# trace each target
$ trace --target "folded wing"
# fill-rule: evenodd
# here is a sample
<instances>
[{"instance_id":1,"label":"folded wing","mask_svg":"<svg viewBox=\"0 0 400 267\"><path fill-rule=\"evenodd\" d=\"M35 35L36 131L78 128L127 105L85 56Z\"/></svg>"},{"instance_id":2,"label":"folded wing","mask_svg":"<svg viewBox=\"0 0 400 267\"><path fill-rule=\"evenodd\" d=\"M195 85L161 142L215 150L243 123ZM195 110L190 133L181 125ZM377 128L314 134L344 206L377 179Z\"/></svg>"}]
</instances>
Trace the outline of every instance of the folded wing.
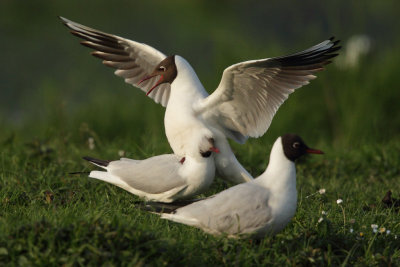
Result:
<instances>
[{"instance_id":1,"label":"folded wing","mask_svg":"<svg viewBox=\"0 0 400 267\"><path fill-rule=\"evenodd\" d=\"M267 225L271 218L271 212L268 201L270 194L268 190L251 182L247 182L230 188L212 197L189 205L178 209L171 214L161 214L163 218L197 227L202 229L209 233L216 234L226 233L235 235L236 234L252 233Z\"/></svg>"},{"instance_id":2,"label":"folded wing","mask_svg":"<svg viewBox=\"0 0 400 267\"><path fill-rule=\"evenodd\" d=\"M181 187L183 188L186 184L184 179L179 174L179 168L183 166L179 161L180 158L172 154L156 156L142 161L136 161L123 159L118 161L111 161L107 168L109 173L117 177L133 188L149 194L160 194L175 188Z\"/></svg>"},{"instance_id":3,"label":"folded wing","mask_svg":"<svg viewBox=\"0 0 400 267\"><path fill-rule=\"evenodd\" d=\"M95 50L92 55L103 60L103 64L116 69L115 74L125 79L126 82L146 92L156 83L157 79L150 79L138 85L140 80L151 73L154 69L166 56L159 51L145 44L133 41L114 35L102 32L77 23L62 17L60 17L63 23L70 29L72 34L82 39L81 44ZM149 95L154 101L166 107L170 93L170 84L165 83L159 86L159 90L152 91Z\"/></svg>"},{"instance_id":4,"label":"folded wing","mask_svg":"<svg viewBox=\"0 0 400 267\"><path fill-rule=\"evenodd\" d=\"M258 137L264 134L269 127L273 117L280 106L294 90L304 85L308 84L310 80L316 78L315 73L323 70L325 65L331 63L330 59L338 55L336 52L341 48L338 45L339 41L334 41L333 37L306 50L287 56L248 61L233 65L224 70L222 78L217 89L198 106L198 112L208 121L220 124L228 136L239 142L244 142L248 136L253 137Z\"/></svg>"}]
</instances>

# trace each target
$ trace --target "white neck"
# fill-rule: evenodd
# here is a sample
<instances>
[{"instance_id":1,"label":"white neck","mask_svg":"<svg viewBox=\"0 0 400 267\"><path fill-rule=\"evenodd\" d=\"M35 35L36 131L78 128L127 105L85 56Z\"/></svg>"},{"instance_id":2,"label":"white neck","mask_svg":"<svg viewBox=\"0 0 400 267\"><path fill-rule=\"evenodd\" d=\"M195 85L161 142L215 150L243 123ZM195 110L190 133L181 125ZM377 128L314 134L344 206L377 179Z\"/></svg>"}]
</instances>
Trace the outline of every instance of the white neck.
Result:
<instances>
[{"instance_id":1,"label":"white neck","mask_svg":"<svg viewBox=\"0 0 400 267\"><path fill-rule=\"evenodd\" d=\"M271 151L269 164L265 172L256 179L259 184L268 188L273 192L279 192L281 193L291 191L291 192L296 191L296 174L295 163L287 158L284 154L281 137L279 137L275 142L273 146Z\"/></svg>"},{"instance_id":2,"label":"white neck","mask_svg":"<svg viewBox=\"0 0 400 267\"><path fill-rule=\"evenodd\" d=\"M188 185L182 193L182 197L189 195L197 194L201 193L209 187L214 179L215 173L215 168L213 156L212 154L209 158L194 158L190 156L187 156L185 161L182 167L179 172L181 176L187 180Z\"/></svg>"},{"instance_id":3,"label":"white neck","mask_svg":"<svg viewBox=\"0 0 400 267\"><path fill-rule=\"evenodd\" d=\"M188 62L183 58L177 55L175 57L175 62L177 69L177 75L175 79L171 85L171 93L169 101L179 101L178 105L183 105L187 103L192 105L194 101L188 101L188 99L202 99L208 95L200 81L195 72ZM169 104L168 106L173 106Z\"/></svg>"},{"instance_id":4,"label":"white neck","mask_svg":"<svg viewBox=\"0 0 400 267\"><path fill-rule=\"evenodd\" d=\"M286 158L284 154L281 137L279 137L274 144L271 152L269 165L264 173L253 181L256 183L265 187L269 192L269 196L268 203L273 219L271 222L271 232L279 232L290 220L294 215L296 210L297 204L296 175L295 163Z\"/></svg>"}]
</instances>

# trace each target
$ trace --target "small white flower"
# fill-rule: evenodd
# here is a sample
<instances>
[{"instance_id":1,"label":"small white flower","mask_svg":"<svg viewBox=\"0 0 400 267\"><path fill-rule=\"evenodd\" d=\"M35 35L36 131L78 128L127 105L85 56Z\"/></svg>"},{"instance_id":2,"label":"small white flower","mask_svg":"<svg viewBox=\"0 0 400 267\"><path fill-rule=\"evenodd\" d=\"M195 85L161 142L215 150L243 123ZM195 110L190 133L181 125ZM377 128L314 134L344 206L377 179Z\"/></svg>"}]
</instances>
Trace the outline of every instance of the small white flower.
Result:
<instances>
[{"instance_id":1,"label":"small white flower","mask_svg":"<svg viewBox=\"0 0 400 267\"><path fill-rule=\"evenodd\" d=\"M350 228L349 232L350 230L350 233L352 233L354 232L353 228Z\"/></svg>"},{"instance_id":2,"label":"small white flower","mask_svg":"<svg viewBox=\"0 0 400 267\"><path fill-rule=\"evenodd\" d=\"M320 223L324 220L323 219L321 216L318 220L318 223Z\"/></svg>"},{"instance_id":3,"label":"small white flower","mask_svg":"<svg viewBox=\"0 0 400 267\"><path fill-rule=\"evenodd\" d=\"M388 235L392 232L390 230L386 230L386 234Z\"/></svg>"},{"instance_id":4,"label":"small white flower","mask_svg":"<svg viewBox=\"0 0 400 267\"><path fill-rule=\"evenodd\" d=\"M321 213L322 215L326 215L329 214L325 211L322 211Z\"/></svg>"},{"instance_id":5,"label":"small white flower","mask_svg":"<svg viewBox=\"0 0 400 267\"><path fill-rule=\"evenodd\" d=\"M324 188L320 189L317 191L305 197L308 198L314 195L319 193L320 194L325 194L326 190Z\"/></svg>"},{"instance_id":6,"label":"small white flower","mask_svg":"<svg viewBox=\"0 0 400 267\"><path fill-rule=\"evenodd\" d=\"M394 238L397 239L397 235L395 235Z\"/></svg>"},{"instance_id":7,"label":"small white flower","mask_svg":"<svg viewBox=\"0 0 400 267\"><path fill-rule=\"evenodd\" d=\"M378 229L377 228L373 228L373 233L377 233L378 231Z\"/></svg>"},{"instance_id":8,"label":"small white flower","mask_svg":"<svg viewBox=\"0 0 400 267\"><path fill-rule=\"evenodd\" d=\"M371 224L371 228L373 229L377 229L378 227L378 225L376 224Z\"/></svg>"},{"instance_id":9,"label":"small white flower","mask_svg":"<svg viewBox=\"0 0 400 267\"><path fill-rule=\"evenodd\" d=\"M95 144L94 139L93 137L89 137L88 140L88 145L90 150L93 150L95 148Z\"/></svg>"},{"instance_id":10,"label":"small white flower","mask_svg":"<svg viewBox=\"0 0 400 267\"><path fill-rule=\"evenodd\" d=\"M336 203L339 204L340 204L344 201L341 199L337 199Z\"/></svg>"},{"instance_id":11,"label":"small white flower","mask_svg":"<svg viewBox=\"0 0 400 267\"><path fill-rule=\"evenodd\" d=\"M125 151L123 150L119 150L118 153L118 155L122 157L123 156L125 156Z\"/></svg>"}]
</instances>

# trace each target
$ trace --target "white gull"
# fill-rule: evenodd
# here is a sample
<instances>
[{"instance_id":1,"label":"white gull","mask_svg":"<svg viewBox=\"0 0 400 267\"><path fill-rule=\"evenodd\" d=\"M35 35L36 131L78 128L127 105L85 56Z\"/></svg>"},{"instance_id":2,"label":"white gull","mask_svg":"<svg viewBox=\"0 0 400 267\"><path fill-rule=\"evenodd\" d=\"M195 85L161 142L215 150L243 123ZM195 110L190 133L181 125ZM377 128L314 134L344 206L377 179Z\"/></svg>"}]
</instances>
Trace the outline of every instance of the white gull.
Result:
<instances>
[{"instance_id":1,"label":"white gull","mask_svg":"<svg viewBox=\"0 0 400 267\"><path fill-rule=\"evenodd\" d=\"M181 199L190 198L201 193L207 189L214 179L215 173L214 152L219 153L219 149L214 146L214 139L207 134L204 135L197 133L190 145L185 157L178 156L173 154L168 154L156 156L143 160L136 160L125 158L114 161L110 161L100 160L89 157L83 158L107 171L91 171L89 177L98 179L115 185L131 193L150 201L155 201L169 203Z\"/></svg>"},{"instance_id":2,"label":"white gull","mask_svg":"<svg viewBox=\"0 0 400 267\"><path fill-rule=\"evenodd\" d=\"M280 106L295 89L307 84L316 77L315 73L324 69L340 48L338 42L331 38L303 51L287 56L246 61L232 65L224 70L219 86L211 95L207 93L193 69L185 59L178 55L168 56L148 45L123 38L115 35L102 32L60 17L64 24L71 29L71 33L83 39L82 44L96 50L91 55L101 58L106 66L116 68L115 74L124 78L126 82L141 89L156 102L166 107L164 123L167 137L170 145L175 154L184 157L193 136L193 132L203 128L210 129L214 134L216 145L221 151L215 158L217 171L221 178L237 183L253 180L252 177L238 161L230 148L227 138L232 139L239 143L244 143L248 137L258 137L263 135L269 127L273 117Z\"/></svg>"},{"instance_id":3,"label":"white gull","mask_svg":"<svg viewBox=\"0 0 400 267\"><path fill-rule=\"evenodd\" d=\"M297 203L296 176L295 160L305 154L309 153L322 154L322 151L308 148L299 136L292 134L286 134L276 140L271 151L269 164L264 173L252 181L234 186L211 197L174 210L170 213L162 213L161 218L196 227L201 229L208 233L217 235L225 234L229 237L252 236L250 237L260 238L266 235L272 235L282 230L288 223L295 214Z\"/></svg>"}]
</instances>

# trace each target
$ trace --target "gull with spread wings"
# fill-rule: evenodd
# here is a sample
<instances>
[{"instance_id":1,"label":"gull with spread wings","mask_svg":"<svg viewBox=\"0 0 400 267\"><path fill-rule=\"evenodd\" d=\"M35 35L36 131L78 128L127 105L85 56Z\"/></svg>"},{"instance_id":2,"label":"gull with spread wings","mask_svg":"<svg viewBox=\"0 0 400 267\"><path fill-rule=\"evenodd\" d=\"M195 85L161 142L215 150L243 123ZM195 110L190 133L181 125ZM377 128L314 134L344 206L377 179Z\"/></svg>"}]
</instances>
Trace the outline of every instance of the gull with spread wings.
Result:
<instances>
[{"instance_id":1,"label":"gull with spread wings","mask_svg":"<svg viewBox=\"0 0 400 267\"><path fill-rule=\"evenodd\" d=\"M207 93L193 69L185 59L177 55L168 56L148 45L96 30L61 17L63 23L70 29L72 34L82 39L81 44L95 50L92 55L102 59L104 65L117 69L114 74L125 79L127 83L139 88L155 101L166 107L166 111L164 120L166 135L175 154L184 157L194 133L206 127L213 132L215 139L215 144L221 152L215 156L216 169L221 178L237 183L249 181L253 178L238 161L233 153L227 140L229 138L239 143L243 143L250 137L260 137L266 132L277 110L294 90L308 84L310 80L316 78L315 73L323 70L325 65L330 63L340 49L339 42L331 38L300 52L285 56L247 61L235 64L225 69L218 87L211 95Z\"/></svg>"}]
</instances>

